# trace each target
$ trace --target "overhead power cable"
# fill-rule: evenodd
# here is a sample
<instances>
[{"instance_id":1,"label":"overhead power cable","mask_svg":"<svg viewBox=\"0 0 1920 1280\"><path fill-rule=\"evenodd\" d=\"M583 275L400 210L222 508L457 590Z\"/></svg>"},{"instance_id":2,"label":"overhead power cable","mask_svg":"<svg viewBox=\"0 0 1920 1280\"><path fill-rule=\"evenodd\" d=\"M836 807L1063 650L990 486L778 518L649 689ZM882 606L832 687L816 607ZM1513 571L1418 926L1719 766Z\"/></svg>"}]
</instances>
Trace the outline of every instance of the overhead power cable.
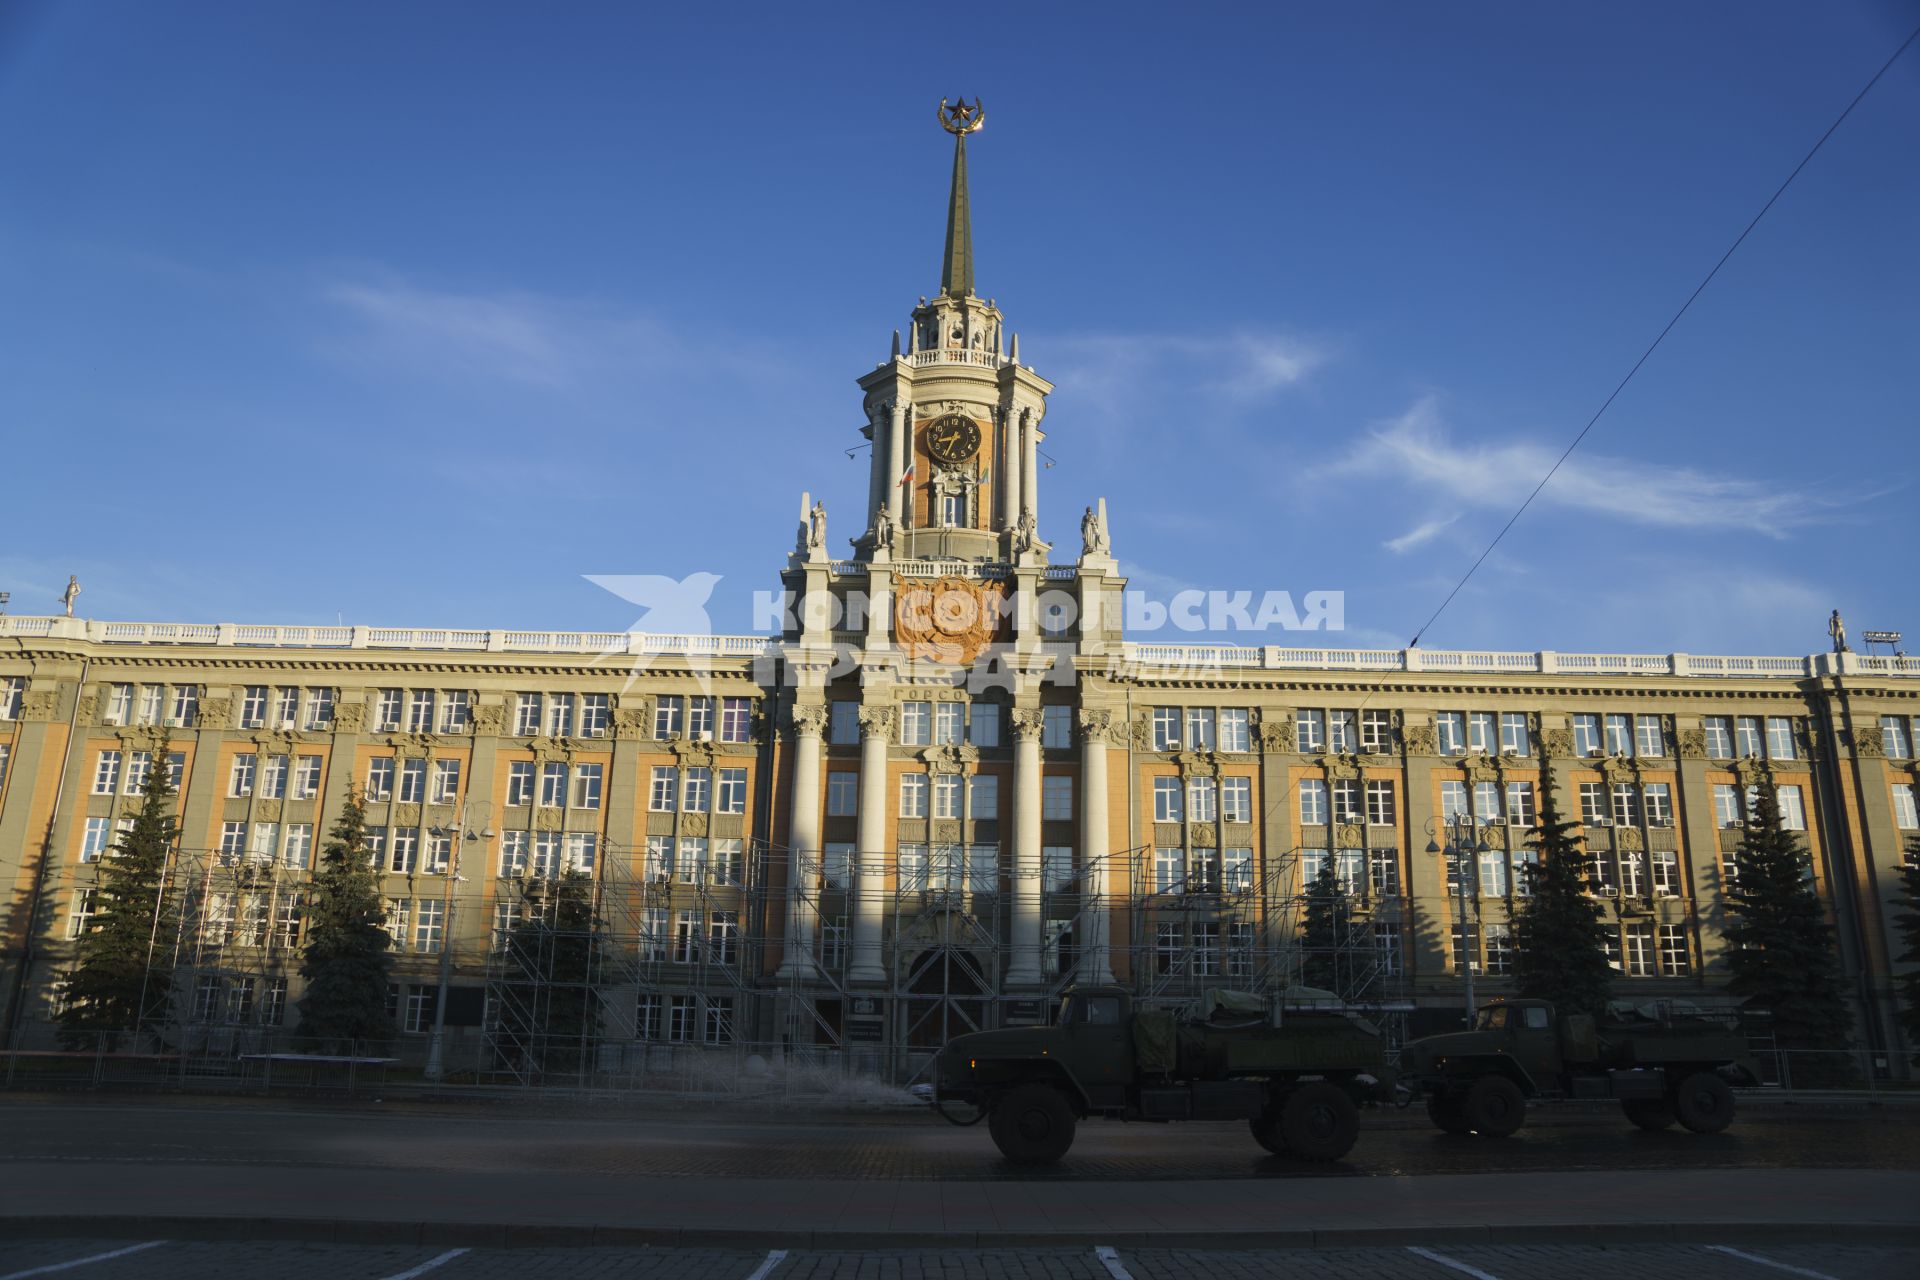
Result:
<instances>
[{"instance_id":1,"label":"overhead power cable","mask_svg":"<svg viewBox=\"0 0 1920 1280\"><path fill-rule=\"evenodd\" d=\"M1724 266L1819 151L1892 66L1920 36L1920 27L1915 28L1836 118L1736 238L1616 386L1424 624L1408 643L1409 649L1416 646L1568 459Z\"/></svg>"}]
</instances>

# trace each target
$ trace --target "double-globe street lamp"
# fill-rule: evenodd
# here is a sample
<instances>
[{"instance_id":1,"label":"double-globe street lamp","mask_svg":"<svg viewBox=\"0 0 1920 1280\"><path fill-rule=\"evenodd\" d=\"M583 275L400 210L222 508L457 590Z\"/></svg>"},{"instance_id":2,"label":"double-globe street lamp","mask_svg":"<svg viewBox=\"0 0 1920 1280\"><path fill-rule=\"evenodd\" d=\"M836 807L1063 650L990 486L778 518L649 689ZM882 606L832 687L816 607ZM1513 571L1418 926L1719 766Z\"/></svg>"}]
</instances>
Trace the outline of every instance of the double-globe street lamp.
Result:
<instances>
[{"instance_id":1,"label":"double-globe street lamp","mask_svg":"<svg viewBox=\"0 0 1920 1280\"><path fill-rule=\"evenodd\" d=\"M1425 830L1430 837L1425 852L1430 855L1444 854L1449 860L1457 860L1459 934L1458 959L1463 975L1467 1022L1470 1027L1477 1013L1474 981L1476 938L1469 930L1467 909L1470 878L1477 875L1479 856L1492 851L1469 814L1427 819ZM1443 831L1447 840L1443 849L1437 838Z\"/></svg>"}]
</instances>

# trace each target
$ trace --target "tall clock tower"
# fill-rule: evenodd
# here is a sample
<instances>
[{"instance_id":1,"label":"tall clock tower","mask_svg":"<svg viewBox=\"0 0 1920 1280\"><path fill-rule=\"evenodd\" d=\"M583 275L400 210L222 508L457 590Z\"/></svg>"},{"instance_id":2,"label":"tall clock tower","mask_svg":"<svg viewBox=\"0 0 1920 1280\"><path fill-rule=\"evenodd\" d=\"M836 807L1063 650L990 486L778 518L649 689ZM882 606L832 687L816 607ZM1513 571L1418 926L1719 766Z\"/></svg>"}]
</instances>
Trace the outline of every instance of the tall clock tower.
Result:
<instances>
[{"instance_id":1,"label":"tall clock tower","mask_svg":"<svg viewBox=\"0 0 1920 1280\"><path fill-rule=\"evenodd\" d=\"M979 104L942 104L939 118L956 139L939 294L914 308L904 351L897 334L889 359L860 379L872 455L865 528L855 545L857 557L1011 563L1046 554L1037 537L1036 462L1050 383L1020 363L1017 335L1009 342L998 306L975 294L965 140L985 119Z\"/></svg>"}]
</instances>

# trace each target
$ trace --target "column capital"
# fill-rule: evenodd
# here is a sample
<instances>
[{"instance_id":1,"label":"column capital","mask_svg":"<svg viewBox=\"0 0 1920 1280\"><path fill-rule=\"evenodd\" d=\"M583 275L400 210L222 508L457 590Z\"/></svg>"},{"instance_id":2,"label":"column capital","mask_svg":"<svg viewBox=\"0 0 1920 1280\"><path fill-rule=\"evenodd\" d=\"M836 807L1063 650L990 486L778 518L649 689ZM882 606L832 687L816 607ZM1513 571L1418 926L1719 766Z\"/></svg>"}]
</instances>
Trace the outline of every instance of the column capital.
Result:
<instances>
[{"instance_id":1,"label":"column capital","mask_svg":"<svg viewBox=\"0 0 1920 1280\"><path fill-rule=\"evenodd\" d=\"M828 723L830 714L828 708L823 704L797 704L790 708L789 716L793 729L800 736L817 738L823 735Z\"/></svg>"},{"instance_id":2,"label":"column capital","mask_svg":"<svg viewBox=\"0 0 1920 1280\"><path fill-rule=\"evenodd\" d=\"M1044 717L1040 708L1022 708L1012 711L1010 719L1015 738L1021 742L1038 742L1044 730Z\"/></svg>"},{"instance_id":3,"label":"column capital","mask_svg":"<svg viewBox=\"0 0 1920 1280\"><path fill-rule=\"evenodd\" d=\"M886 740L892 737L897 712L896 708L890 705L883 706L862 706L857 715L863 738L878 738Z\"/></svg>"},{"instance_id":4,"label":"column capital","mask_svg":"<svg viewBox=\"0 0 1920 1280\"><path fill-rule=\"evenodd\" d=\"M1109 709L1090 709L1082 708L1077 715L1083 745L1111 744L1115 745L1124 743L1129 735L1129 726L1119 713Z\"/></svg>"}]
</instances>

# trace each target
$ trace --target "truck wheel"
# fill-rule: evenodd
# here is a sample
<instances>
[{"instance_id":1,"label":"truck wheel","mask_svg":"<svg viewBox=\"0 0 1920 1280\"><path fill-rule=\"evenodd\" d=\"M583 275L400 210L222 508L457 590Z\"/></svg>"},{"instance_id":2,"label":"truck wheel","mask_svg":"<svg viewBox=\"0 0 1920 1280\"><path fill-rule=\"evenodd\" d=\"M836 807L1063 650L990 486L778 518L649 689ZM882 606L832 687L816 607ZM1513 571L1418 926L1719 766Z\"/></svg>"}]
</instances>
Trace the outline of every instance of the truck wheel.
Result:
<instances>
[{"instance_id":1,"label":"truck wheel","mask_svg":"<svg viewBox=\"0 0 1920 1280\"><path fill-rule=\"evenodd\" d=\"M1270 1109L1249 1120L1249 1129L1256 1142L1267 1151L1275 1155L1288 1155L1289 1150L1280 1129L1279 1117L1275 1110Z\"/></svg>"},{"instance_id":2,"label":"truck wheel","mask_svg":"<svg viewBox=\"0 0 1920 1280\"><path fill-rule=\"evenodd\" d=\"M1013 1089L995 1104L988 1118L989 1132L999 1150L1009 1162L1022 1165L1041 1165L1055 1163L1068 1151L1074 1139L1076 1119L1067 1100L1059 1090L1044 1084L1026 1084Z\"/></svg>"},{"instance_id":3,"label":"truck wheel","mask_svg":"<svg viewBox=\"0 0 1920 1280\"><path fill-rule=\"evenodd\" d=\"M1490 1075L1475 1082L1466 1094L1463 1110L1471 1130L1482 1135L1500 1137L1510 1136L1524 1124L1526 1105L1524 1095L1512 1080L1504 1076Z\"/></svg>"},{"instance_id":4,"label":"truck wheel","mask_svg":"<svg viewBox=\"0 0 1920 1280\"><path fill-rule=\"evenodd\" d=\"M1734 1117L1735 1103L1733 1092L1726 1082L1710 1071L1698 1071L1686 1077L1673 1089L1671 1097L1672 1111L1682 1126L1692 1132L1702 1134L1717 1133L1728 1127Z\"/></svg>"},{"instance_id":5,"label":"truck wheel","mask_svg":"<svg viewBox=\"0 0 1920 1280\"><path fill-rule=\"evenodd\" d=\"M1676 1118L1671 1104L1664 1098L1632 1098L1622 1100L1622 1108L1629 1121L1641 1129L1652 1131L1664 1130L1674 1124Z\"/></svg>"},{"instance_id":6,"label":"truck wheel","mask_svg":"<svg viewBox=\"0 0 1920 1280\"><path fill-rule=\"evenodd\" d=\"M1278 1128L1282 1141L1290 1154L1309 1161L1324 1162L1340 1159L1351 1150L1358 1137L1358 1109L1346 1092L1331 1083L1312 1082L1293 1090L1281 1105Z\"/></svg>"},{"instance_id":7,"label":"truck wheel","mask_svg":"<svg viewBox=\"0 0 1920 1280\"><path fill-rule=\"evenodd\" d=\"M1427 1113L1435 1126L1446 1133L1457 1135L1469 1134L1471 1129L1459 1100L1441 1095L1429 1095L1427 1102Z\"/></svg>"}]
</instances>

